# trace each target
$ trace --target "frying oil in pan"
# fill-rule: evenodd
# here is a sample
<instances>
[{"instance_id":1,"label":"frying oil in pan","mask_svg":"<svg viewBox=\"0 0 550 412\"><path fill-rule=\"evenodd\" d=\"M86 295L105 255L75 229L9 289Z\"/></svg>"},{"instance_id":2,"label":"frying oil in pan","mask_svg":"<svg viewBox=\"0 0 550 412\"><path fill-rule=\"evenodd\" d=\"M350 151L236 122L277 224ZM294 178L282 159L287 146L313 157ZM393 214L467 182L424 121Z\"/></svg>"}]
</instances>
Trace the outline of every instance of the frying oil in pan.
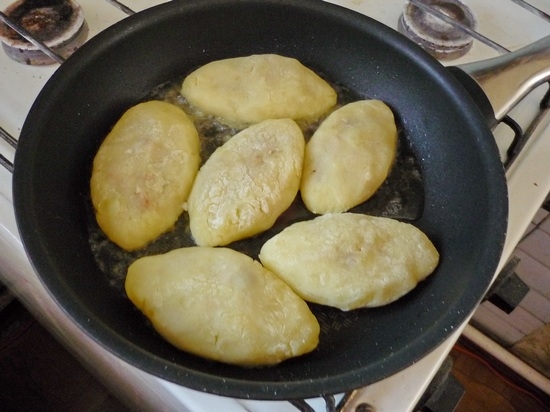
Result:
<instances>
[{"instance_id":1,"label":"frying oil in pan","mask_svg":"<svg viewBox=\"0 0 550 412\"><path fill-rule=\"evenodd\" d=\"M396 159L389 176L372 198L351 210L351 212L390 217L409 221L417 219L422 212L424 193L419 165L404 135L400 131ZM91 249L99 267L106 275L111 285L124 293L124 282L128 266L139 257L164 253L176 248L195 246L190 231L187 211L182 213L174 228L141 250L127 252L108 240L97 225L90 198L87 205ZM201 140L201 158L203 163L219 147L239 131L229 127L215 119L193 109L179 93L182 78L164 83L153 90L145 100L164 100L180 107L193 118ZM311 219L316 216L305 209L299 193L292 205L279 218L271 229L254 237L232 243L228 246L244 253L256 259L264 242L289 225L298 221ZM345 87L332 83L338 94L338 107L361 98ZM334 310L336 317L328 316L332 319L320 319L322 329L333 329L333 325L342 326L343 313L339 314ZM300 124L306 140L310 138L322 120L314 124Z\"/></svg>"}]
</instances>

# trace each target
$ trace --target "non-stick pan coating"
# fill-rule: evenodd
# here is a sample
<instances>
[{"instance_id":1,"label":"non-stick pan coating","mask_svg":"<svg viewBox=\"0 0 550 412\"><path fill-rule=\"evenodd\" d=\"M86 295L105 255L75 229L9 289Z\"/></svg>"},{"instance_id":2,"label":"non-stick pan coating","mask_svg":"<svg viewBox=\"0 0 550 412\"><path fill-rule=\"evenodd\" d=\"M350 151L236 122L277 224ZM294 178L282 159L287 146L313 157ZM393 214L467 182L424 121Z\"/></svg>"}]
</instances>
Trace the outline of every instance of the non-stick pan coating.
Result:
<instances>
[{"instance_id":1,"label":"non-stick pan coating","mask_svg":"<svg viewBox=\"0 0 550 412\"><path fill-rule=\"evenodd\" d=\"M14 183L14 203L21 236L34 267L55 300L93 338L120 357L146 371L188 387L228 396L264 399L302 398L349 390L384 378L418 361L451 334L475 308L489 284L500 258L506 225L507 201L504 174L493 137L470 97L442 66L397 33L366 17L320 1L213 1L174 1L133 16L97 35L63 64L43 89L24 124L15 160ZM298 58L302 63L351 88L361 96L381 99L392 107L421 167L424 190L424 211L415 224L427 233L441 253L441 264L433 275L400 301L381 308L344 313L330 308L314 308L325 326L317 351L270 368L247 369L210 362L176 350L156 334L139 313L98 268L90 249L85 210L92 159L103 137L125 110L142 99L153 87L212 60L256 53L277 53Z\"/></svg>"}]
</instances>

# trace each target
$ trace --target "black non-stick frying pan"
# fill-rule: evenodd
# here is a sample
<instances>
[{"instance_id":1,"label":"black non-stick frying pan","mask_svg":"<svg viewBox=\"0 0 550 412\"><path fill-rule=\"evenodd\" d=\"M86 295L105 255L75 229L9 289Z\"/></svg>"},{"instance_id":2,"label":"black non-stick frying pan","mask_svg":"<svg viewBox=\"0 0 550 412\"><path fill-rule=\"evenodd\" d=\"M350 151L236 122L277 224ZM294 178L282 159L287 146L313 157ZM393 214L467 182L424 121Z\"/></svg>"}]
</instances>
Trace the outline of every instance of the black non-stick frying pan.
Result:
<instances>
[{"instance_id":1,"label":"black non-stick frying pan","mask_svg":"<svg viewBox=\"0 0 550 412\"><path fill-rule=\"evenodd\" d=\"M383 379L416 362L445 340L471 313L482 298L496 270L504 243L507 215L507 196L504 173L492 134L478 106L451 73L404 37L365 16L319 1L215 0L211 1L173 1L125 19L89 41L57 70L36 100L22 130L15 159L14 182L14 203L19 229L32 264L55 300L84 331L116 355L141 369L184 386L221 395L262 399L305 398L348 390ZM323 326L319 347L312 353L269 368L249 369L207 361L173 348L158 335L100 267L90 245L89 180L92 160L102 139L125 110L143 99L154 87L215 59L271 52L293 57L332 80L349 88L357 97L382 99L395 112L403 141L419 166L422 188L421 209L412 222L430 236L442 256L436 272L403 299L384 307L345 313L315 305L313 309Z\"/></svg>"}]
</instances>

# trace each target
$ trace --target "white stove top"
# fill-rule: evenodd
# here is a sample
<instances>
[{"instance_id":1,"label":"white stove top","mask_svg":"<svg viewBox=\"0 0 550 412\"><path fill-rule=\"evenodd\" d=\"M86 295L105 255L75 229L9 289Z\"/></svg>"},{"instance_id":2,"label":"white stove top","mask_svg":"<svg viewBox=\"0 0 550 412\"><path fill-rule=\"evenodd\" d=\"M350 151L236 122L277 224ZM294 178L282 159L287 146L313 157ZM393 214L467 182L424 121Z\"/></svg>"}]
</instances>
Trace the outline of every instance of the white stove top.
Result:
<instances>
[{"instance_id":1,"label":"white stove top","mask_svg":"<svg viewBox=\"0 0 550 412\"><path fill-rule=\"evenodd\" d=\"M42 286L26 257L16 227L11 196L11 174L0 166L0 280L12 289L42 323L82 361L87 367L122 399L140 409L206 411L219 410L230 411L297 411L290 403L227 399L191 390L159 379L130 366L99 347L73 324L53 301ZM505 263L535 213L550 190L550 116L546 116L519 157L507 173L510 201L509 228L501 266ZM416 364L393 376L359 391L356 397L349 402L349 410L361 402L367 402L378 411L407 411L414 407L464 327L464 325L443 344ZM513 0L464 0L477 14L480 32L509 50L513 50L550 34L550 23L520 7ZM15 62L0 51L0 126L17 139L27 113L38 92L56 69L57 65L43 67L25 66ZM356 10L395 28L405 2L401 0L331 0L331 2ZM117 21L127 16L104 0L80 0L92 36ZM525 129L535 115L538 104L547 87L542 86L526 98L510 115ZM495 50L477 41L467 55L449 63L454 65L496 56ZM136 12L167 1L162 0L122 0L124 4ZM507 126L499 126L494 133L503 154L511 139ZM0 153L12 161L13 149L0 139ZM532 0L531 4L550 14L550 7L546 0ZM310 401L315 410L325 410L325 403L321 398ZM0 0L0 9L4 10L14 0Z\"/></svg>"}]
</instances>

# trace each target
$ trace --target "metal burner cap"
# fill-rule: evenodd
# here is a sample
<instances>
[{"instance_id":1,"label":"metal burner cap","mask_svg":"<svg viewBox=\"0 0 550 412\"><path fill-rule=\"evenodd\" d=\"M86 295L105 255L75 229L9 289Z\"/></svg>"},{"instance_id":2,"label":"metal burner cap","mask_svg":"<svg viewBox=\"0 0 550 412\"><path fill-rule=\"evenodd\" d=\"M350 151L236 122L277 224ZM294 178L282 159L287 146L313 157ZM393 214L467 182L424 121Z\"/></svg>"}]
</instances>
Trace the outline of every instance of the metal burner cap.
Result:
<instances>
[{"instance_id":1,"label":"metal burner cap","mask_svg":"<svg viewBox=\"0 0 550 412\"><path fill-rule=\"evenodd\" d=\"M474 39L462 30L446 22L432 14L408 2L398 22L398 30L423 48L435 57L442 60L454 59L462 56L470 50ZM424 0L423 4L436 10L474 30L477 26L477 21L471 9L459 0Z\"/></svg>"},{"instance_id":2,"label":"metal burner cap","mask_svg":"<svg viewBox=\"0 0 550 412\"><path fill-rule=\"evenodd\" d=\"M36 39L40 41L65 59L86 41L88 33L88 29L82 8L75 0L45 0L41 1L25 0L18 0L7 7L4 13L9 19L24 29ZM5 52L12 59L25 64L41 65L54 63L53 59L47 56L34 45L18 34L12 29L0 23L0 39Z\"/></svg>"}]
</instances>

